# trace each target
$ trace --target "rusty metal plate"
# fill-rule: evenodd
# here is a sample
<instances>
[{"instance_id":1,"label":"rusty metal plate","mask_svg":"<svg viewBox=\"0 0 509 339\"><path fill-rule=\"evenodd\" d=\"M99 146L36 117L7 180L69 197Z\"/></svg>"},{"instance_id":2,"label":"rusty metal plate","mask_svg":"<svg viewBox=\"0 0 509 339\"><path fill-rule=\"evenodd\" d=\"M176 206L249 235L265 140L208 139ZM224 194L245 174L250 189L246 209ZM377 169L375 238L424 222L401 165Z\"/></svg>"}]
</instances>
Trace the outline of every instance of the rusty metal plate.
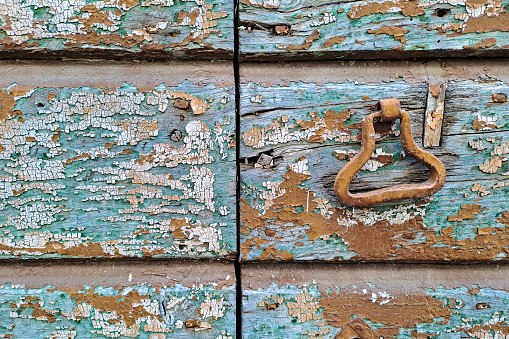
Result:
<instances>
[{"instance_id":1,"label":"rusty metal plate","mask_svg":"<svg viewBox=\"0 0 509 339\"><path fill-rule=\"evenodd\" d=\"M283 67L268 65L246 65L241 68L241 224L240 224L242 260L343 260L354 261L387 260L423 261L462 260L506 260L509 244L506 239L509 213L507 175L508 133L507 102L502 99L509 94L507 67L495 61L492 65L481 63L467 67L463 64L451 62L445 64L396 62L353 63L349 65L298 63ZM445 96L440 146L426 149L444 163L448 178L442 189L429 198L413 199L361 208L347 206L338 201L333 186L337 173L360 149L360 123L365 116L377 111L378 99L399 98L402 109L409 111L411 129L418 147L422 148L424 125L437 126L425 121L427 94L434 95L437 83L449 82ZM398 124L377 122L375 151L350 184L350 192L359 193L401 184L420 184L429 178L428 170L403 151L400 143Z\"/></svg>"},{"instance_id":2,"label":"rusty metal plate","mask_svg":"<svg viewBox=\"0 0 509 339\"><path fill-rule=\"evenodd\" d=\"M74 264L26 265L3 264L0 270L0 338L13 338L135 338L163 339L170 338L210 338L231 339L235 337L236 326L235 279L233 264L217 263L175 263L171 264L158 262L146 263L85 263Z\"/></svg>"},{"instance_id":3,"label":"rusty metal plate","mask_svg":"<svg viewBox=\"0 0 509 339\"><path fill-rule=\"evenodd\" d=\"M505 315L509 310L509 293L507 289L508 269L504 266L447 266L355 265L281 263L277 265L246 264L242 272L243 298L242 308L243 316L242 326L243 338L312 338L316 337L341 339L402 338L506 338L509 329ZM369 334L372 329L376 336Z\"/></svg>"},{"instance_id":4,"label":"rusty metal plate","mask_svg":"<svg viewBox=\"0 0 509 339\"><path fill-rule=\"evenodd\" d=\"M26 64L6 64L1 68L0 117L0 209L0 256L5 258L80 257L226 257L235 251L235 123L233 78L231 64L180 64L176 63L139 66L120 64Z\"/></svg>"},{"instance_id":5,"label":"rusty metal plate","mask_svg":"<svg viewBox=\"0 0 509 339\"><path fill-rule=\"evenodd\" d=\"M82 0L70 1L63 0L47 1L33 1L11 0L0 3L0 15L2 19L0 30L0 57L24 57L35 54L45 58L49 56L92 57L166 57L170 56L178 58L231 58L233 54L233 0L217 0L183 1L164 0L86 1Z\"/></svg>"},{"instance_id":6,"label":"rusty metal plate","mask_svg":"<svg viewBox=\"0 0 509 339\"><path fill-rule=\"evenodd\" d=\"M359 59L392 58L406 58L420 56L436 56L447 57L480 55L495 56L507 56L509 49L509 13L507 0L465 1L427 1L389 0L349 1L333 2L325 0L305 0L299 1L277 0L240 0L239 17L240 52L242 58L263 60L318 59L326 59L335 60L339 58Z\"/></svg>"}]
</instances>

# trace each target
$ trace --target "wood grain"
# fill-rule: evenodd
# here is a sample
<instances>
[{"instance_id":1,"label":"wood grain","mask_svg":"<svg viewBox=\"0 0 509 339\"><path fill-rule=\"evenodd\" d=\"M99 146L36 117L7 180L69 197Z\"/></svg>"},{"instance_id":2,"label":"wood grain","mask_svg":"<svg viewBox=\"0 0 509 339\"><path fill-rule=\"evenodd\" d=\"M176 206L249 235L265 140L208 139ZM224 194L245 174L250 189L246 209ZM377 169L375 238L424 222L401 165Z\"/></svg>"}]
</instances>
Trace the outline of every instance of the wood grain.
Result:
<instances>
[{"instance_id":1,"label":"wood grain","mask_svg":"<svg viewBox=\"0 0 509 339\"><path fill-rule=\"evenodd\" d=\"M450 266L371 265L301 264L280 263L276 265L244 265L242 274L243 296L243 338L308 338L313 337L332 338L352 319L359 318L366 322L380 338L505 338L508 328L504 314L508 311L509 295L506 282L509 274L506 266Z\"/></svg>"},{"instance_id":2,"label":"wood grain","mask_svg":"<svg viewBox=\"0 0 509 339\"><path fill-rule=\"evenodd\" d=\"M235 336L235 277L232 263L166 263L155 261L151 262L110 263L48 264L1 264L0 277L0 338L112 338L121 337L158 339L175 338L213 338L230 339Z\"/></svg>"},{"instance_id":3,"label":"wood grain","mask_svg":"<svg viewBox=\"0 0 509 339\"><path fill-rule=\"evenodd\" d=\"M444 106L447 83L443 83L439 84L430 84L429 89L426 106L426 113L424 124L423 144L425 148L435 147L440 146L440 141L442 133L442 128L445 108Z\"/></svg>"},{"instance_id":4,"label":"wood grain","mask_svg":"<svg viewBox=\"0 0 509 339\"><path fill-rule=\"evenodd\" d=\"M451 79L446 94L442 146L429 150L444 163L447 171L447 181L444 187L432 197L405 201L368 208L350 208L343 205L335 197L332 186L337 172L358 150L359 124L364 116L376 110L376 100L393 97L400 98L403 108L409 111L412 121L412 131L417 144L422 147L423 125L428 89L428 83L405 82L405 78L373 83L349 80L320 83L293 81L301 74L278 80L267 75L267 81L254 83L244 76L241 85L241 166L242 171L241 248L243 260L394 260L415 261L472 260L505 260L509 244L505 242L507 221L509 215L507 175L507 132L509 128L506 112L506 103L493 102L493 93L509 93L507 83L492 78L470 79ZM413 183L426 180L428 174L424 167L403 154L400 148L397 125L379 124L376 148L371 159L351 183L350 191L365 191L401 183ZM257 162L262 154L271 157L272 165L260 166ZM305 72L315 72L315 68L309 67Z\"/></svg>"},{"instance_id":5,"label":"wood grain","mask_svg":"<svg viewBox=\"0 0 509 339\"><path fill-rule=\"evenodd\" d=\"M310 0L293 1L283 0L241 0L239 16L240 20L240 50L242 58L270 60L299 58L306 59L327 59L348 58L352 59L401 58L420 56L443 56L494 55L507 56L509 44L509 16L507 0L478 2L468 1L415 1L399 0L377 1L338 1L334 2Z\"/></svg>"},{"instance_id":6,"label":"wood grain","mask_svg":"<svg viewBox=\"0 0 509 339\"><path fill-rule=\"evenodd\" d=\"M235 250L235 207L234 92L231 68L224 76L224 65L188 64L190 72L186 75L181 64L141 68L142 77L136 77L139 66L131 74L124 68L111 69L108 65L67 64L49 78L33 64L19 73L11 73L19 66L5 67L0 72L10 76L4 77L0 97L0 147L1 179L0 253L3 258L24 257L229 257ZM104 74L100 81L75 78L77 74L92 73L97 75Z\"/></svg>"},{"instance_id":7,"label":"wood grain","mask_svg":"<svg viewBox=\"0 0 509 339\"><path fill-rule=\"evenodd\" d=\"M107 1L66 1L62 0L46 1L32 1L10 0L0 5L0 14L3 18L0 28L0 58L28 57L36 55L41 58L70 57L82 58L86 57L125 58L131 57L207 59L212 58L231 58L233 54L233 0L180 1L166 0L147 1L143 0Z\"/></svg>"}]
</instances>

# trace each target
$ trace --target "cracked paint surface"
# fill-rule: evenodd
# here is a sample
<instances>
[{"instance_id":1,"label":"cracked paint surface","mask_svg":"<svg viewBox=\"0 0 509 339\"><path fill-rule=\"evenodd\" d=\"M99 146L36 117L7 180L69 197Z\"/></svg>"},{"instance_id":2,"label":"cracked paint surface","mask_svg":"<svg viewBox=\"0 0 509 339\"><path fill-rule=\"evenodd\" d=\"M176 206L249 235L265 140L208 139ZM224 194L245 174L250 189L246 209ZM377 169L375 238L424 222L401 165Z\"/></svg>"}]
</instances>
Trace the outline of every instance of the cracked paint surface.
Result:
<instances>
[{"instance_id":1,"label":"cracked paint surface","mask_svg":"<svg viewBox=\"0 0 509 339\"><path fill-rule=\"evenodd\" d=\"M228 256L235 248L235 167L233 87L198 86L186 82L169 88L163 84L143 91L127 83L118 88L64 87L22 89L14 84L0 92L0 161L2 170L0 176L0 252L2 257L137 257L145 256L188 257ZM190 106L185 109L177 107L178 99L187 102Z\"/></svg>"},{"instance_id":2,"label":"cracked paint surface","mask_svg":"<svg viewBox=\"0 0 509 339\"><path fill-rule=\"evenodd\" d=\"M313 55L317 57L336 56L348 56L355 53L382 52L380 56L394 56L401 52L429 52L446 56L478 54L488 50L495 53L506 50L509 46L509 4L507 0L485 0L481 1L459 0L421 0L417 1L399 0L381 0L342 2L333 3L323 0L289 1L285 0L267 1L241 0L240 13L240 50L246 57L263 58L266 53L277 54L282 58L293 57L297 54Z\"/></svg>"},{"instance_id":3,"label":"cracked paint surface","mask_svg":"<svg viewBox=\"0 0 509 339\"><path fill-rule=\"evenodd\" d=\"M340 203L334 194L332 186L337 172L354 155L359 146L360 123L363 117L375 110L376 99L398 97L411 116L414 139L422 145L422 131L427 85L410 85L401 80L376 84L364 84L349 82L319 85L287 82L282 86L245 83L241 86L241 166L242 173L241 226L241 253L244 260L504 260L509 250L507 239L508 188L507 181L507 131L509 127L506 112L506 104L493 101L492 93L509 93L509 88L505 83L492 79L450 81L445 104L445 116L452 117L445 121L442 147L430 150L444 162L448 177L444 188L431 197L369 208L350 208ZM357 179L349 186L352 191L376 189L400 183L421 182L428 178L425 168L405 155L399 143L397 124L375 124L377 135L375 151L370 160L357 174ZM480 115L497 121L496 126L477 130L475 122ZM261 156L272 158L269 166L256 166ZM261 103L253 104L250 97L263 97Z\"/></svg>"},{"instance_id":4,"label":"cracked paint surface","mask_svg":"<svg viewBox=\"0 0 509 339\"><path fill-rule=\"evenodd\" d=\"M408 293L387 290L369 282L361 281L357 284L343 284L339 282L333 287L324 287L320 282L310 281L302 285L286 284L273 283L257 290L248 288L243 291L243 333L246 338L272 338L276 337L295 338L332 338L353 318L360 317L372 328L380 338L481 338L492 339L509 337L509 330L507 317L509 298L509 294L506 290L480 286L476 284L449 288L442 286L423 288L415 288Z\"/></svg>"},{"instance_id":5,"label":"cracked paint surface","mask_svg":"<svg viewBox=\"0 0 509 339\"><path fill-rule=\"evenodd\" d=\"M87 1L81 0L53 0L35 1L7 0L0 3L0 30L1 34L0 43L2 51L17 50L36 50L40 49L57 50L68 50L78 48L119 50L136 52L143 51L164 51L171 52L189 50L213 50L224 53L233 53L233 23L232 19L233 5L231 1L213 0L178 1L168 0L156 0L152 1L126 0Z\"/></svg>"},{"instance_id":6,"label":"cracked paint surface","mask_svg":"<svg viewBox=\"0 0 509 339\"><path fill-rule=\"evenodd\" d=\"M130 286L85 286L75 289L58 287L51 285L37 288L16 284L5 284L0 286L0 337L5 338L50 338L54 339L95 338L144 338L155 339L178 338L203 338L230 339L235 337L235 284L220 286L214 282L186 285L180 283L168 285L156 286L145 284L138 284Z\"/></svg>"}]
</instances>

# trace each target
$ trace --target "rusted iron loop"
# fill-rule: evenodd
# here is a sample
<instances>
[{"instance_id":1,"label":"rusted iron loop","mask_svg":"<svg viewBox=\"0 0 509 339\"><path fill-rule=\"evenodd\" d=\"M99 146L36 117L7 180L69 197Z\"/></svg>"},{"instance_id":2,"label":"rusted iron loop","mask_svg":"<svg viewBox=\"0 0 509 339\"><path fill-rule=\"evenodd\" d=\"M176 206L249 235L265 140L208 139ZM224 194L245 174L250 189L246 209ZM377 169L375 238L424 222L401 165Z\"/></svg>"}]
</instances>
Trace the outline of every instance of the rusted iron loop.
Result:
<instances>
[{"instance_id":1,"label":"rusted iron loop","mask_svg":"<svg viewBox=\"0 0 509 339\"><path fill-rule=\"evenodd\" d=\"M442 162L432 154L421 149L416 145L411 132L410 119L408 113L402 110L398 99L388 99L384 100L380 100L380 111L366 116L362 123L362 144L359 153L354 157L340 170L335 179L334 188L335 193L340 200L348 206L357 207L364 207L387 202L410 198L420 198L432 195L442 188L446 180L446 171ZM402 147L406 154L411 156L428 168L430 172L430 176L428 180L419 184L402 184L357 194L351 194L348 189L351 181L355 175L366 163L370 158L375 148L375 139L374 120L384 121L394 121L400 119L400 138Z\"/></svg>"},{"instance_id":2,"label":"rusted iron loop","mask_svg":"<svg viewBox=\"0 0 509 339\"><path fill-rule=\"evenodd\" d=\"M378 339L378 338L372 328L361 319L359 318L355 318L343 327L343 328L335 337L335 339Z\"/></svg>"}]
</instances>

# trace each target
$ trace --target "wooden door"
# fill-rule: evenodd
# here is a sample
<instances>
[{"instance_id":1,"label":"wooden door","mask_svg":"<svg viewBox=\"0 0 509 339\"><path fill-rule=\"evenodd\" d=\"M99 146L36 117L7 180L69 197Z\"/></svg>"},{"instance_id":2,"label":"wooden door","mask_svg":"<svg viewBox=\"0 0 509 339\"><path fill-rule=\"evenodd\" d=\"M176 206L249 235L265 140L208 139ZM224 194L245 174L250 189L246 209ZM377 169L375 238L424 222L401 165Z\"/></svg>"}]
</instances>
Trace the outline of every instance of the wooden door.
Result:
<instances>
[{"instance_id":1,"label":"wooden door","mask_svg":"<svg viewBox=\"0 0 509 339\"><path fill-rule=\"evenodd\" d=\"M242 1L240 10L240 127L241 206L240 225L243 307L242 335L247 338L507 338L508 332L505 316L507 304L506 243L509 211L507 159L509 135L507 59L488 56L507 56L507 2L395 1L334 2L326 1ZM412 134L417 146L436 156L446 166L446 184L434 195L361 207L350 207L335 196L334 185L337 173L359 153L363 118L380 110L379 101L396 97L409 115ZM348 186L353 195L399 184L414 185L428 180L429 170L406 153L400 143L400 122L375 123L375 150Z\"/></svg>"},{"instance_id":2,"label":"wooden door","mask_svg":"<svg viewBox=\"0 0 509 339\"><path fill-rule=\"evenodd\" d=\"M0 338L348 338L504 338L508 337L507 228L509 224L508 182L509 126L508 102L509 4L505 1L378 1L352 2L267 0L125 1L13 1L0 2L0 127L0 210ZM396 98L407 115L415 144L444 163L446 182L435 194L353 208L336 196L334 186L337 173L359 153L364 117L380 110L380 100ZM375 122L374 150L348 187L354 195L400 184L418 184L426 181L430 173L401 146L401 122Z\"/></svg>"}]
</instances>

